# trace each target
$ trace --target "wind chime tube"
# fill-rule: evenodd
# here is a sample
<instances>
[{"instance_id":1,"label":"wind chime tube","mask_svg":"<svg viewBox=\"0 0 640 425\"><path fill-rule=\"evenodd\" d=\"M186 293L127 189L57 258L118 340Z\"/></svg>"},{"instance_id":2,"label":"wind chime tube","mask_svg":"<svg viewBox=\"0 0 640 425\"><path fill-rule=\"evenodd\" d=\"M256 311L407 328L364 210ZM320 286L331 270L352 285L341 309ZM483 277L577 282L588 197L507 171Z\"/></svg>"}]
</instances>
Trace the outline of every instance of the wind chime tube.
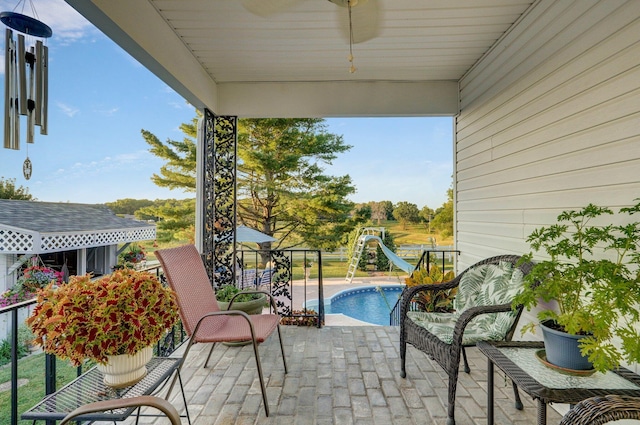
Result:
<instances>
[{"instance_id":1,"label":"wind chime tube","mask_svg":"<svg viewBox=\"0 0 640 425\"><path fill-rule=\"evenodd\" d=\"M40 126L42 122L42 107L41 109L43 95L42 90L43 60L43 44L40 40L36 42L35 55L36 59L35 64L35 91L36 92L32 91L32 96L35 101L35 124Z\"/></svg>"},{"instance_id":2,"label":"wind chime tube","mask_svg":"<svg viewBox=\"0 0 640 425\"><path fill-rule=\"evenodd\" d=\"M23 35L19 34L18 37L17 63L18 67L19 81L19 98L18 102L20 115L27 115L27 106L26 95L27 91L26 86L26 71L25 48L25 39Z\"/></svg>"},{"instance_id":3,"label":"wind chime tube","mask_svg":"<svg viewBox=\"0 0 640 425\"><path fill-rule=\"evenodd\" d=\"M11 43L12 47L12 64L11 68L12 84L12 95L11 124L13 127L13 141L14 149L19 150L20 146L20 117L18 107L18 92L19 88L17 68L18 59L16 53L16 44L12 37Z\"/></svg>"},{"instance_id":4,"label":"wind chime tube","mask_svg":"<svg viewBox=\"0 0 640 425\"><path fill-rule=\"evenodd\" d=\"M4 92L5 96L4 125L4 148L8 149L12 149L10 126L10 66L11 62L10 57L10 41L12 37L12 31L6 28L5 43L5 88Z\"/></svg>"},{"instance_id":5,"label":"wind chime tube","mask_svg":"<svg viewBox=\"0 0 640 425\"><path fill-rule=\"evenodd\" d=\"M36 92L35 88L37 84L37 79L36 77L37 73L35 64L32 60L30 63L29 82L29 92L27 122L27 130L26 143L34 143L34 129L36 120L35 119L38 110L37 105L37 99L34 104L33 98ZM32 47L30 48L32 57L34 57L34 48Z\"/></svg>"},{"instance_id":6,"label":"wind chime tube","mask_svg":"<svg viewBox=\"0 0 640 425\"><path fill-rule=\"evenodd\" d=\"M48 47L44 45L42 51L43 55L41 59L43 72L42 75L42 91L41 114L41 118L40 135L48 135Z\"/></svg>"}]
</instances>

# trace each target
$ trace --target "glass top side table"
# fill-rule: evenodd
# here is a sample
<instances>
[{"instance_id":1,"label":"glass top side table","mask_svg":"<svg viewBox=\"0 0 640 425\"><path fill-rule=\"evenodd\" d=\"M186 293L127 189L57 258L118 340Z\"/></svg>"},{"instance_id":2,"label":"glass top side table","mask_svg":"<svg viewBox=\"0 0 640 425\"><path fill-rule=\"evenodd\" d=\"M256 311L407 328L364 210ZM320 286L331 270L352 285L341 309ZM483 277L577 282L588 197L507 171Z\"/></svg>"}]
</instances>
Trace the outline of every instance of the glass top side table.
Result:
<instances>
[{"instance_id":1,"label":"glass top side table","mask_svg":"<svg viewBox=\"0 0 640 425\"><path fill-rule=\"evenodd\" d=\"M494 365L504 372L517 386L538 401L538 425L546 425L546 404L551 402L575 404L582 400L593 396L610 394L640 396L640 376L624 368L604 373L596 372L588 376L584 375L577 376L562 373L546 366L537 358L536 352L544 348L543 342L478 342L477 347L488 358L488 379L487 383L488 405L488 424L493 425L493 377Z\"/></svg>"},{"instance_id":2,"label":"glass top side table","mask_svg":"<svg viewBox=\"0 0 640 425\"><path fill-rule=\"evenodd\" d=\"M115 389L105 386L102 373L94 367L54 393L47 396L33 407L21 415L22 420L52 420L60 420L73 410L83 405L98 401L139 396L144 395L149 395L161 390L173 374L177 374L188 423L191 423L179 369L182 359L154 357L147 365L147 374L138 382L130 386L120 389ZM131 407L86 415L79 417L81 421L123 421L139 407Z\"/></svg>"}]
</instances>

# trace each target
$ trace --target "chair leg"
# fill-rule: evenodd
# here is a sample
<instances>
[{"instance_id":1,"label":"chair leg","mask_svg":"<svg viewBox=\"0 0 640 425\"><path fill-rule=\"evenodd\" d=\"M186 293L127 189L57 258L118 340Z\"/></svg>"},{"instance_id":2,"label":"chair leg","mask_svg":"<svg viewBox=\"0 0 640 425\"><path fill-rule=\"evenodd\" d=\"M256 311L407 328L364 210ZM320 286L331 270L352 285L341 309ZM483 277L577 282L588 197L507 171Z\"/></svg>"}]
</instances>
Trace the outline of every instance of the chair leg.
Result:
<instances>
[{"instance_id":1,"label":"chair leg","mask_svg":"<svg viewBox=\"0 0 640 425\"><path fill-rule=\"evenodd\" d=\"M457 386L457 374L454 376L449 376L448 401L448 412L447 425L455 425L455 401Z\"/></svg>"},{"instance_id":2,"label":"chair leg","mask_svg":"<svg viewBox=\"0 0 640 425\"><path fill-rule=\"evenodd\" d=\"M214 349L216 344L214 343L212 343L212 345L208 355L204 364L204 368L206 368L208 367L208 363L212 354L213 350Z\"/></svg>"},{"instance_id":3,"label":"chair leg","mask_svg":"<svg viewBox=\"0 0 640 425\"><path fill-rule=\"evenodd\" d=\"M406 378L406 342L402 341L401 340L400 346L400 350L401 368L400 375L402 378Z\"/></svg>"},{"instance_id":4,"label":"chair leg","mask_svg":"<svg viewBox=\"0 0 640 425\"><path fill-rule=\"evenodd\" d=\"M267 398L265 385L262 370L261 363L259 355L258 346L255 336L252 331L252 339L257 369L259 377L265 410L265 413L268 418L269 414L269 407Z\"/></svg>"},{"instance_id":5,"label":"chair leg","mask_svg":"<svg viewBox=\"0 0 640 425\"><path fill-rule=\"evenodd\" d=\"M466 351L464 346L461 350L462 351L462 355L464 364L464 369L465 373L470 373L470 368L468 363Z\"/></svg>"},{"instance_id":6,"label":"chair leg","mask_svg":"<svg viewBox=\"0 0 640 425\"><path fill-rule=\"evenodd\" d=\"M280 324L278 324L277 327L278 334L279 340L282 356L284 367L285 374L289 373L288 372L285 354L282 337Z\"/></svg>"},{"instance_id":7,"label":"chair leg","mask_svg":"<svg viewBox=\"0 0 640 425\"><path fill-rule=\"evenodd\" d=\"M516 383L512 381L513 388L514 392L515 402L515 406L517 410L523 410L523 404L520 398L519 392Z\"/></svg>"}]
</instances>

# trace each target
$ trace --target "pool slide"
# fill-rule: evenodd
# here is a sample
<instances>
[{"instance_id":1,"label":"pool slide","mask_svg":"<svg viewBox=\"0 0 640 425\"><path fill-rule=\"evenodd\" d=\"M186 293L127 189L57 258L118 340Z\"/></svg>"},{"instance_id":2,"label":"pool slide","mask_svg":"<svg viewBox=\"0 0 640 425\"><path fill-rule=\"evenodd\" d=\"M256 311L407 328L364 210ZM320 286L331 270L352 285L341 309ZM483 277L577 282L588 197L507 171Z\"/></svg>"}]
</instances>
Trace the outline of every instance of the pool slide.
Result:
<instances>
[{"instance_id":1,"label":"pool slide","mask_svg":"<svg viewBox=\"0 0 640 425\"><path fill-rule=\"evenodd\" d=\"M401 258L395 253L385 246L382 240L379 236L371 235L363 235L362 238L364 238L365 245L368 241L373 240L377 241L381 249L385 255L394 265L407 273L411 275L415 268L415 266L407 262Z\"/></svg>"}]
</instances>

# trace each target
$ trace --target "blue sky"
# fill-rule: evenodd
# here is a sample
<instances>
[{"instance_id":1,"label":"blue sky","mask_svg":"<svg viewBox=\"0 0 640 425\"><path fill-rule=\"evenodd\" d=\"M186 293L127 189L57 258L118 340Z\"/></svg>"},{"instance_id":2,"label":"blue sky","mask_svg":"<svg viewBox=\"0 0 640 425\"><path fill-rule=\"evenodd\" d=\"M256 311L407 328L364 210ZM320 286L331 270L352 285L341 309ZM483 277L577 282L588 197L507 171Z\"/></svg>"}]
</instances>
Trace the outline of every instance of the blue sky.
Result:
<instances>
[{"instance_id":1,"label":"blue sky","mask_svg":"<svg viewBox=\"0 0 640 425\"><path fill-rule=\"evenodd\" d=\"M195 115L195 109L171 89L90 24L62 0L32 0L39 18L53 28L54 36L45 42L49 49L49 135L40 135L37 126L35 144L28 144L28 155L33 165L33 175L29 181L22 176L22 165L27 155L27 146L21 133L21 147L19 151L0 149L0 178L15 178L17 185L27 187L32 195L40 201L91 203L111 202L123 198L165 199L190 197L194 195L157 187L150 180L151 175L158 172L163 162L148 152L148 146L140 134L141 128L150 131L161 140L181 140L183 135L179 128L181 123L191 121ZM326 170L327 174L338 175L349 174L358 190L350 199L357 202L389 200L393 202L406 201L414 203L420 208L425 205L435 209L446 201L446 190L451 186L452 164L452 118L329 118L326 123L330 132L343 135L345 142L354 147L347 153L341 154ZM18 1L0 0L0 10L14 10ZM33 16L27 1L27 7L22 13ZM0 37L0 44L4 53L4 37Z\"/></svg>"}]
</instances>

